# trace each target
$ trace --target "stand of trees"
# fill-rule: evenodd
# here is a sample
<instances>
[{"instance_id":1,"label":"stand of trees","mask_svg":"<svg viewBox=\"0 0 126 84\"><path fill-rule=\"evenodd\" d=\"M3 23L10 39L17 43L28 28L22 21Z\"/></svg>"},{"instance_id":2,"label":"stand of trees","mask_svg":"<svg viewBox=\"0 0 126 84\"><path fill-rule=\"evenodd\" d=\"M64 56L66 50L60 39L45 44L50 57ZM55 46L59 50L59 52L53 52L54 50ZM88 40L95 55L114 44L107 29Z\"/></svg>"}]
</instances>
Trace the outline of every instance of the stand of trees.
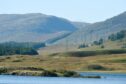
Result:
<instances>
[{"instance_id":1,"label":"stand of trees","mask_svg":"<svg viewBox=\"0 0 126 84\"><path fill-rule=\"evenodd\" d=\"M99 45L103 44L104 40L102 38L98 41L94 41L93 44L95 45Z\"/></svg>"},{"instance_id":2,"label":"stand of trees","mask_svg":"<svg viewBox=\"0 0 126 84\"><path fill-rule=\"evenodd\" d=\"M81 44L81 46L80 44L78 48L80 49L81 48L85 48L89 46L85 44Z\"/></svg>"},{"instance_id":3,"label":"stand of trees","mask_svg":"<svg viewBox=\"0 0 126 84\"><path fill-rule=\"evenodd\" d=\"M123 30L114 34L111 34L108 38L109 40L114 41L123 39L126 35L126 30Z\"/></svg>"},{"instance_id":4,"label":"stand of trees","mask_svg":"<svg viewBox=\"0 0 126 84\"><path fill-rule=\"evenodd\" d=\"M13 55L17 54L24 55L38 55L37 49L42 48L40 47L45 47L45 44L43 43L30 43L26 42L28 43L22 43L10 42L6 42L4 43L0 43L0 56L5 55Z\"/></svg>"}]
</instances>

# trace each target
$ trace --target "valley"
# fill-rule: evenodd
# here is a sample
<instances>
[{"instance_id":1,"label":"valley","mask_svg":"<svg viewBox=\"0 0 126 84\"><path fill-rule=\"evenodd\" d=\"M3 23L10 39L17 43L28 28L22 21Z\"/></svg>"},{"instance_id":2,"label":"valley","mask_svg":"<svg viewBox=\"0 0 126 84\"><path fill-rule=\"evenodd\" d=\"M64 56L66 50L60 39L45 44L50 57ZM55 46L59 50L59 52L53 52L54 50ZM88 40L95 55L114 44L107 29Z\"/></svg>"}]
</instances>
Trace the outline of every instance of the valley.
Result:
<instances>
[{"instance_id":1,"label":"valley","mask_svg":"<svg viewBox=\"0 0 126 84\"><path fill-rule=\"evenodd\" d=\"M0 33L1 44L0 47L0 66L3 67L8 68L13 67L17 68L26 67L41 68L47 70L66 70L70 71L89 72L95 72L126 73L126 21L126 12L125 12L121 14L113 17L102 22L93 23L93 24L81 22L73 22L59 17L41 14L15 14L5 15L7 14L0 15L0 23L1 21L0 29L2 33ZM16 22L16 24L11 23L10 20L13 22ZM5 26L3 25L8 24ZM23 74L24 70L22 73Z\"/></svg>"},{"instance_id":2,"label":"valley","mask_svg":"<svg viewBox=\"0 0 126 84\"><path fill-rule=\"evenodd\" d=\"M0 0L0 84L126 84L126 0Z\"/></svg>"}]
</instances>

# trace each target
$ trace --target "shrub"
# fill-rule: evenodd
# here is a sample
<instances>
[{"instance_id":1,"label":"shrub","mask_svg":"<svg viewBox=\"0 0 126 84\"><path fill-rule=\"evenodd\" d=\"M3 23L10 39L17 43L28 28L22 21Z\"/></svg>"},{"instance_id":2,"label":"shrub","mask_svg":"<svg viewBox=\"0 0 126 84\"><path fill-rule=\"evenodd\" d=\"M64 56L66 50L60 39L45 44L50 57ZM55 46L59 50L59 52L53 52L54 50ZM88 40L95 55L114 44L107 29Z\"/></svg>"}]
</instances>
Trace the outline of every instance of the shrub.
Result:
<instances>
[{"instance_id":1,"label":"shrub","mask_svg":"<svg viewBox=\"0 0 126 84\"><path fill-rule=\"evenodd\" d=\"M86 68L88 68L88 70L105 70L106 68L100 65L90 65Z\"/></svg>"},{"instance_id":2,"label":"shrub","mask_svg":"<svg viewBox=\"0 0 126 84\"><path fill-rule=\"evenodd\" d=\"M72 71L60 70L56 72L58 72L58 73L62 74L63 77L79 77L80 75L76 72Z\"/></svg>"},{"instance_id":3,"label":"shrub","mask_svg":"<svg viewBox=\"0 0 126 84\"><path fill-rule=\"evenodd\" d=\"M18 59L16 60L11 61L13 62L22 62L22 60Z\"/></svg>"},{"instance_id":4,"label":"shrub","mask_svg":"<svg viewBox=\"0 0 126 84\"><path fill-rule=\"evenodd\" d=\"M7 68L3 67L1 67L0 70L0 74L5 73L7 72Z\"/></svg>"},{"instance_id":5,"label":"shrub","mask_svg":"<svg viewBox=\"0 0 126 84\"><path fill-rule=\"evenodd\" d=\"M47 70L43 71L44 72L40 75L42 76L51 77L55 77L59 76L55 73L50 71L45 71Z\"/></svg>"},{"instance_id":6,"label":"shrub","mask_svg":"<svg viewBox=\"0 0 126 84\"><path fill-rule=\"evenodd\" d=\"M76 76L77 73L72 71L66 71L63 76L66 77L72 77Z\"/></svg>"},{"instance_id":7,"label":"shrub","mask_svg":"<svg viewBox=\"0 0 126 84\"><path fill-rule=\"evenodd\" d=\"M4 59L11 59L11 57L7 57Z\"/></svg>"},{"instance_id":8,"label":"shrub","mask_svg":"<svg viewBox=\"0 0 126 84\"><path fill-rule=\"evenodd\" d=\"M105 46L103 45L101 45L101 48L105 48Z\"/></svg>"}]
</instances>

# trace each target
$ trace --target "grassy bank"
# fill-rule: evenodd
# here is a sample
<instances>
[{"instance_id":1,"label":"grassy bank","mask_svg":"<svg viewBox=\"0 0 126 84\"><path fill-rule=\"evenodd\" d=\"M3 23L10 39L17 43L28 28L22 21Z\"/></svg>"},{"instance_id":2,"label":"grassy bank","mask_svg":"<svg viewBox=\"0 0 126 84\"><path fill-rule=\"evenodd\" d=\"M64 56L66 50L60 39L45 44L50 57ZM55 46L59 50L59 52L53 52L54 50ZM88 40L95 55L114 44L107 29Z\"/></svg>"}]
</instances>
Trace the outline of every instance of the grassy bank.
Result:
<instances>
[{"instance_id":1,"label":"grassy bank","mask_svg":"<svg viewBox=\"0 0 126 84\"><path fill-rule=\"evenodd\" d=\"M64 56L58 56L60 55L52 56L22 56L4 56L0 57L0 66L5 67L33 67L42 68L48 70L62 70L79 71L87 71L110 72L126 72L126 54L114 54L110 55L99 55L95 56L81 57Z\"/></svg>"}]
</instances>

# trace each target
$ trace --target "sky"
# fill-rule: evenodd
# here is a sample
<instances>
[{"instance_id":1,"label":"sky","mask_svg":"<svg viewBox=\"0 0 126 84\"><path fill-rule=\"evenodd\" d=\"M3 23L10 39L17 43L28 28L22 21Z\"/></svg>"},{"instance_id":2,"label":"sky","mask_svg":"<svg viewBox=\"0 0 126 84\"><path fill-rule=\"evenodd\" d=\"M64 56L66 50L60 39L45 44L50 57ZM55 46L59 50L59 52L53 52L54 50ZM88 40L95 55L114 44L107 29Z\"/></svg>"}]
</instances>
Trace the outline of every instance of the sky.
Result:
<instances>
[{"instance_id":1,"label":"sky","mask_svg":"<svg viewBox=\"0 0 126 84\"><path fill-rule=\"evenodd\" d=\"M92 23L96 22L103 21L109 18L119 14L125 11L126 11L126 0L0 0L0 14L16 14L33 13L41 13L49 15L54 15L60 17L62 17L68 19L72 21L79 21Z\"/></svg>"}]
</instances>

